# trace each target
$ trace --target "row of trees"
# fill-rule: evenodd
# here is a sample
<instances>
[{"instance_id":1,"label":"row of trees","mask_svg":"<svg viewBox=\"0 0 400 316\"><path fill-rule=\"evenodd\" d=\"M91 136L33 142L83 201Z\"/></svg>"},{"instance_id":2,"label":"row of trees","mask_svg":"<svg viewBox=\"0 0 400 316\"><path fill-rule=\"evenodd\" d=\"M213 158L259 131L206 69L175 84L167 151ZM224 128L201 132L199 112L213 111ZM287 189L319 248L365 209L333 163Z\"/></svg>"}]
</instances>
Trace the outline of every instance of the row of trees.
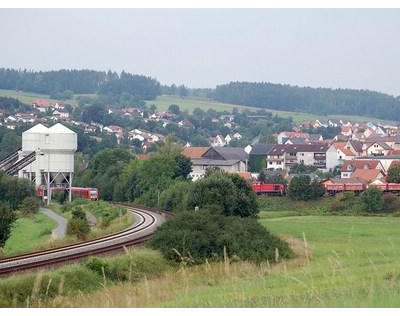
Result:
<instances>
[{"instance_id":1,"label":"row of trees","mask_svg":"<svg viewBox=\"0 0 400 316\"><path fill-rule=\"evenodd\" d=\"M29 181L7 176L0 170L0 247L3 247L10 234L12 226L16 219L16 211L19 210L25 214L36 211L39 205L34 196L35 191L33 186Z\"/></svg>"},{"instance_id":2,"label":"row of trees","mask_svg":"<svg viewBox=\"0 0 400 316\"><path fill-rule=\"evenodd\" d=\"M143 100L153 99L157 96L161 94L161 88L159 82L152 78L144 76L127 73L123 71L119 74L111 71L106 72L102 71L86 70L64 70L37 72L30 70L21 70L0 68L0 89L20 90L53 95L53 96L60 96L61 92L63 98L71 98L71 93L82 94L89 94L93 93L117 95L124 93L137 97Z\"/></svg>"},{"instance_id":3,"label":"row of trees","mask_svg":"<svg viewBox=\"0 0 400 316\"><path fill-rule=\"evenodd\" d=\"M27 110L31 107L21 102L17 99L9 97L1 97L0 95L0 110L8 114L12 114L18 111L23 111Z\"/></svg>"},{"instance_id":4,"label":"row of trees","mask_svg":"<svg viewBox=\"0 0 400 316\"><path fill-rule=\"evenodd\" d=\"M217 86L212 95L214 99L223 102L228 103L290 111L296 111L323 115L334 114L360 115L393 120L400 120L400 115L398 109L400 105L400 99L389 95L377 92L365 90L339 89L318 88L302 87L262 82L257 83L253 82L230 82L232 83Z\"/></svg>"}]
</instances>

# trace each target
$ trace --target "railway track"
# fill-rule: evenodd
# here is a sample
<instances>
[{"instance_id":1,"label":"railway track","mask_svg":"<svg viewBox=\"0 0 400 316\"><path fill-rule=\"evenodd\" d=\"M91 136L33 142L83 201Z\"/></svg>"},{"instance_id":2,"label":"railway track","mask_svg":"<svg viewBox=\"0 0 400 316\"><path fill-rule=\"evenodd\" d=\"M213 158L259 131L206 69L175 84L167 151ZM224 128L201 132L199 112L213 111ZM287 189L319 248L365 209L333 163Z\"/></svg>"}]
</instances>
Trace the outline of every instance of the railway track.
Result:
<instances>
[{"instance_id":1,"label":"railway track","mask_svg":"<svg viewBox=\"0 0 400 316\"><path fill-rule=\"evenodd\" d=\"M136 216L139 221L129 228L122 231L87 241L41 251L5 258L0 261L0 276L18 272L71 262L90 256L118 250L125 247L142 244L154 234L155 229L163 223L172 214L163 211L142 207L135 207L124 204L120 204Z\"/></svg>"}]
</instances>

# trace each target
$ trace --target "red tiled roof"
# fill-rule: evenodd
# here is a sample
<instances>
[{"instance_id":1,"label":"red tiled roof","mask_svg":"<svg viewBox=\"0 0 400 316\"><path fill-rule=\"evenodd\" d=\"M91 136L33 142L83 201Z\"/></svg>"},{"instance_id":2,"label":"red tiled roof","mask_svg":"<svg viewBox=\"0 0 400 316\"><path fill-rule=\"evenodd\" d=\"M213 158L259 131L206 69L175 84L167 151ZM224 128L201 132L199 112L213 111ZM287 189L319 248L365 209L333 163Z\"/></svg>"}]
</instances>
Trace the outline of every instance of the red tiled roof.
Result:
<instances>
[{"instance_id":1,"label":"red tiled roof","mask_svg":"<svg viewBox=\"0 0 400 316\"><path fill-rule=\"evenodd\" d=\"M340 171L345 172L353 171L359 169L365 170L370 169L377 169L379 162L378 160L345 160ZM348 168L349 164L352 168L350 171Z\"/></svg>"},{"instance_id":2,"label":"red tiled roof","mask_svg":"<svg viewBox=\"0 0 400 316\"><path fill-rule=\"evenodd\" d=\"M353 172L351 176L351 178L355 179L359 179L364 180L368 182L371 182L377 179L380 174L382 174L382 171L379 169L355 169L357 170Z\"/></svg>"},{"instance_id":3,"label":"red tiled roof","mask_svg":"<svg viewBox=\"0 0 400 316\"><path fill-rule=\"evenodd\" d=\"M32 105L34 105L42 107L49 107L52 105L46 100L39 99L34 101L33 100Z\"/></svg>"},{"instance_id":4,"label":"red tiled roof","mask_svg":"<svg viewBox=\"0 0 400 316\"><path fill-rule=\"evenodd\" d=\"M342 151L346 156L355 156L355 155L350 149L346 148L347 143L345 142L337 142L335 143L334 144L335 148Z\"/></svg>"},{"instance_id":5,"label":"red tiled roof","mask_svg":"<svg viewBox=\"0 0 400 316\"><path fill-rule=\"evenodd\" d=\"M193 159L198 159L202 158L202 155L211 147L187 147L183 150L182 154L187 157Z\"/></svg>"}]
</instances>

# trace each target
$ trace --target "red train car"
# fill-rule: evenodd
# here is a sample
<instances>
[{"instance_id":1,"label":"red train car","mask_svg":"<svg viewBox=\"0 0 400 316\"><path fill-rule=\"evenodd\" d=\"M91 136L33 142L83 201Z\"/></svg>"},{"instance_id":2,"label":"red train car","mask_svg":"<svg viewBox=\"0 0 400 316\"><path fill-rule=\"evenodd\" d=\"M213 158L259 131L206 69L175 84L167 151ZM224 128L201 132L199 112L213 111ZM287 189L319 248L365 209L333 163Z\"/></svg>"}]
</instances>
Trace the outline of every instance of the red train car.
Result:
<instances>
[{"instance_id":1,"label":"red train car","mask_svg":"<svg viewBox=\"0 0 400 316\"><path fill-rule=\"evenodd\" d=\"M362 184L354 183L345 184L341 183L334 183L330 184L326 184L325 186L325 190L328 194L333 195L340 192L349 191L356 193L360 193L366 189L366 185Z\"/></svg>"},{"instance_id":2,"label":"red train car","mask_svg":"<svg viewBox=\"0 0 400 316\"><path fill-rule=\"evenodd\" d=\"M98 200L99 198L99 193L97 188L90 188L72 187L71 190L72 197L77 197L88 200ZM68 194L68 190L63 187L52 187L51 189L52 195L61 192L65 192L66 196ZM47 196L47 189L44 187L38 187L36 191L36 195L41 197L46 196Z\"/></svg>"},{"instance_id":3,"label":"red train car","mask_svg":"<svg viewBox=\"0 0 400 316\"><path fill-rule=\"evenodd\" d=\"M284 195L285 191L285 186L282 184L278 184L258 183L252 183L252 188L255 193L259 195Z\"/></svg>"},{"instance_id":4,"label":"red train car","mask_svg":"<svg viewBox=\"0 0 400 316\"><path fill-rule=\"evenodd\" d=\"M99 198L98 188L88 188L72 187L71 189L71 193L73 197L77 197L89 200L98 200Z\"/></svg>"}]
</instances>

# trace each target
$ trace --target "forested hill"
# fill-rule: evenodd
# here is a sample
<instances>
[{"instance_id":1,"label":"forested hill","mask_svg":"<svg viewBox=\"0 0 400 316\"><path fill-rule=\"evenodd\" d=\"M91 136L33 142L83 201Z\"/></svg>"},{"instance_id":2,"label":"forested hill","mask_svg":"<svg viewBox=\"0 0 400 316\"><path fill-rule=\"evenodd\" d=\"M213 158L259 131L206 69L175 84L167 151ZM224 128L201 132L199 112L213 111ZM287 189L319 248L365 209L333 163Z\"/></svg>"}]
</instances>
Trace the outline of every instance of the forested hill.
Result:
<instances>
[{"instance_id":1,"label":"forested hill","mask_svg":"<svg viewBox=\"0 0 400 316\"><path fill-rule=\"evenodd\" d=\"M400 120L400 98L377 92L365 90L314 88L304 87L267 83L237 82L230 82L232 83L217 86L215 90L211 93L211 97L216 100L221 102L256 107L262 107L279 110L295 111L326 115L328 114L359 115L391 120Z\"/></svg>"},{"instance_id":2,"label":"forested hill","mask_svg":"<svg viewBox=\"0 0 400 316\"><path fill-rule=\"evenodd\" d=\"M30 92L53 95L67 91L77 94L91 94L95 93L102 94L119 95L123 93L128 94L142 100L151 100L161 94L161 90L160 83L154 79L149 77L127 73L123 71L119 74L115 72L108 71L108 72L89 70L63 70L39 72L0 68L0 89L20 90Z\"/></svg>"}]
</instances>

